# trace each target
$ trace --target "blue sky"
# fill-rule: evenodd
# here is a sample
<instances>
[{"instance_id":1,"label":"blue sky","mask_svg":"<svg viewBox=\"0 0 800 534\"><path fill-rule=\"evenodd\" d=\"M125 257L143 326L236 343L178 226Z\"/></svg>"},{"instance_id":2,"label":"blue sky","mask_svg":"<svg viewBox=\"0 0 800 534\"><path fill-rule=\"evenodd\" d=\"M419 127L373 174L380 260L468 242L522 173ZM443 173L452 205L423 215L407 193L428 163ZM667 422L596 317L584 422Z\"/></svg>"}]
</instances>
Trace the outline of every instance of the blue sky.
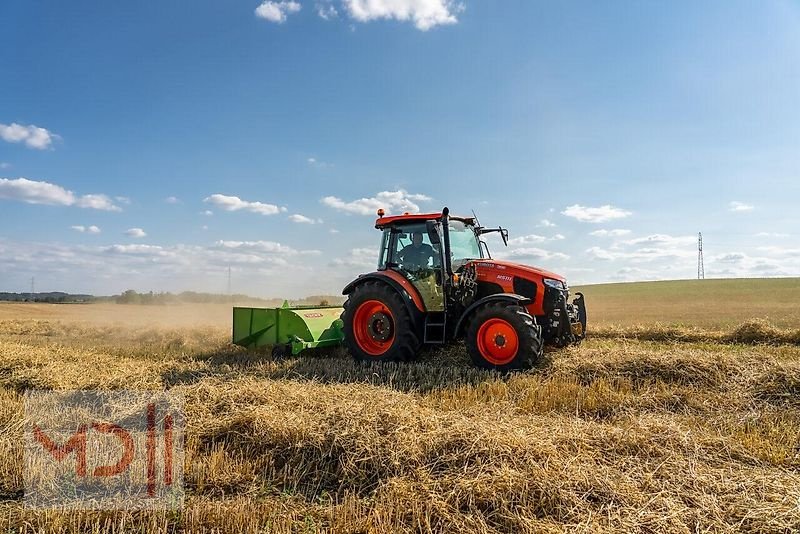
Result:
<instances>
[{"instance_id":1,"label":"blue sky","mask_svg":"<svg viewBox=\"0 0 800 534\"><path fill-rule=\"evenodd\" d=\"M373 226L375 204L391 210L476 210L484 224L508 226L514 239L508 248L491 241L494 254L564 273L574 283L695 277L697 231L704 233L707 277L800 275L800 105L800 4L792 1L584 2L397 0L128 2L117 3L4 0L0 10L0 291L25 291L35 275L38 289L114 293L125 289L225 291L230 265L234 292L291 296L338 292L349 278L372 267L379 237Z\"/></svg>"}]
</instances>

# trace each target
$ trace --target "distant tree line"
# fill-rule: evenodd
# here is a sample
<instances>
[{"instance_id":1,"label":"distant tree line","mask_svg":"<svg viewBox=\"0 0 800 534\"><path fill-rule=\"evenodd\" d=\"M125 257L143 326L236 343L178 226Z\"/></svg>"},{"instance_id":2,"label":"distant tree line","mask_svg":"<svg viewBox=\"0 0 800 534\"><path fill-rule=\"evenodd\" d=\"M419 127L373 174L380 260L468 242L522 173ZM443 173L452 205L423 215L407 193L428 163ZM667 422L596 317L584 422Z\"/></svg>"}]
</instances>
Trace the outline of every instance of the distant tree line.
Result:
<instances>
[{"instance_id":1,"label":"distant tree line","mask_svg":"<svg viewBox=\"0 0 800 534\"><path fill-rule=\"evenodd\" d=\"M98 299L92 295L82 294L71 294L63 292L20 293L0 292L0 301L25 302L60 303L81 303L94 302Z\"/></svg>"},{"instance_id":2,"label":"distant tree line","mask_svg":"<svg viewBox=\"0 0 800 534\"><path fill-rule=\"evenodd\" d=\"M268 299L252 297L244 294L237 294L229 295L187 291L179 293L163 292L153 293L155 292L140 293L133 290L127 290L115 297L114 301L119 304L161 305L187 303L245 303L262 305L266 307L279 306L284 302L284 298L272 298ZM341 305L344 299L339 296L314 295L302 299L289 301L294 305Z\"/></svg>"},{"instance_id":3,"label":"distant tree line","mask_svg":"<svg viewBox=\"0 0 800 534\"><path fill-rule=\"evenodd\" d=\"M85 294L71 294L63 292L29 293L22 293L0 292L0 301L55 303L81 303L114 302L121 304L160 305L188 303L213 303L226 304L231 303L259 305L266 307L273 307L280 306L284 302L284 298L274 298L264 299L241 294L228 295L188 291L178 293L164 292L138 292L134 290L126 290L121 295L107 296L96 296ZM290 300L291 305L341 305L344 299L340 296L320 295L313 295L302 299Z\"/></svg>"}]
</instances>

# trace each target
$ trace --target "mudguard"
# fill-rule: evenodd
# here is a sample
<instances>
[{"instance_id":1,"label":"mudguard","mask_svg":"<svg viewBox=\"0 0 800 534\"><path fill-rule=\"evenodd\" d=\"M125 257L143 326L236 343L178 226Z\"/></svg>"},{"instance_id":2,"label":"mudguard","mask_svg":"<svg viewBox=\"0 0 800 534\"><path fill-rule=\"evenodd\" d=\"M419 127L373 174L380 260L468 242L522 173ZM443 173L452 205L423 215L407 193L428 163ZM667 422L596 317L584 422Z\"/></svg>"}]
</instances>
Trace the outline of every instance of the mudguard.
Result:
<instances>
[{"instance_id":1,"label":"mudguard","mask_svg":"<svg viewBox=\"0 0 800 534\"><path fill-rule=\"evenodd\" d=\"M489 302L498 301L506 301L510 303L517 304L523 307L531 303L531 299L517 294L509 293L497 293L489 295L478 300L471 304L461 315L456 325L454 336L458 337L463 334L463 329L466 324L465 319L474 311L481 306Z\"/></svg>"},{"instance_id":2,"label":"mudguard","mask_svg":"<svg viewBox=\"0 0 800 534\"><path fill-rule=\"evenodd\" d=\"M407 308L412 319L416 325L419 325L425 310L421 297L414 286L400 275L391 271L378 271L360 275L346 286L341 293L344 295L348 295L354 291L355 287L366 281L379 281L387 284L399 293L403 301ZM389 275L389 273L396 274L397 277ZM401 282L396 279L401 277ZM405 284L401 283L403 280Z\"/></svg>"}]
</instances>

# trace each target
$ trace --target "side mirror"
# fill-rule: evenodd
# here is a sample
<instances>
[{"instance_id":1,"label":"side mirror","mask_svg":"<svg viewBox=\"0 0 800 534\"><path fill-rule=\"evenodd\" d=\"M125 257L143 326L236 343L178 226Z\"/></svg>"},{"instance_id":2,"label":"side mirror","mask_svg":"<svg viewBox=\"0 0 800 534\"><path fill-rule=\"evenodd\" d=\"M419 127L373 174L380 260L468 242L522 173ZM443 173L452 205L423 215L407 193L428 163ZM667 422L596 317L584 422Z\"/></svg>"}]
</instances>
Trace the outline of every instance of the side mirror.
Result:
<instances>
[{"instance_id":1,"label":"side mirror","mask_svg":"<svg viewBox=\"0 0 800 534\"><path fill-rule=\"evenodd\" d=\"M500 228L500 233L505 246L507 247L508 245L509 234L507 229Z\"/></svg>"},{"instance_id":2,"label":"side mirror","mask_svg":"<svg viewBox=\"0 0 800 534\"><path fill-rule=\"evenodd\" d=\"M439 245L441 242L441 238L439 232L439 227L436 221L426 221L427 232L432 245Z\"/></svg>"}]
</instances>

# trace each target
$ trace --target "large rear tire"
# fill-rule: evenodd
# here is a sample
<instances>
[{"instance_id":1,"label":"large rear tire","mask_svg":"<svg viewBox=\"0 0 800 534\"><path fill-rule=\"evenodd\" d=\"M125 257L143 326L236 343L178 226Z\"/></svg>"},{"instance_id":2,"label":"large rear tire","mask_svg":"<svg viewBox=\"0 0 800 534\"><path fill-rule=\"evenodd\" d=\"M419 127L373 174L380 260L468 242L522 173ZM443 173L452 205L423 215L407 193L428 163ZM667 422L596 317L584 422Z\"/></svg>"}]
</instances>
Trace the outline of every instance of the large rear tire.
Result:
<instances>
[{"instance_id":1,"label":"large rear tire","mask_svg":"<svg viewBox=\"0 0 800 534\"><path fill-rule=\"evenodd\" d=\"M466 330L466 344L473 362L478 367L503 371L508 371L528 369L535 365L541 358L543 351L542 329L521 305L500 301L490 302L478 309L472 316Z\"/></svg>"},{"instance_id":2,"label":"large rear tire","mask_svg":"<svg viewBox=\"0 0 800 534\"><path fill-rule=\"evenodd\" d=\"M374 281L366 281L355 288L346 301L341 318L344 324L343 328L345 345L356 360L363 361L407 361L415 357L421 345L409 312L396 290L383 283Z\"/></svg>"}]
</instances>

